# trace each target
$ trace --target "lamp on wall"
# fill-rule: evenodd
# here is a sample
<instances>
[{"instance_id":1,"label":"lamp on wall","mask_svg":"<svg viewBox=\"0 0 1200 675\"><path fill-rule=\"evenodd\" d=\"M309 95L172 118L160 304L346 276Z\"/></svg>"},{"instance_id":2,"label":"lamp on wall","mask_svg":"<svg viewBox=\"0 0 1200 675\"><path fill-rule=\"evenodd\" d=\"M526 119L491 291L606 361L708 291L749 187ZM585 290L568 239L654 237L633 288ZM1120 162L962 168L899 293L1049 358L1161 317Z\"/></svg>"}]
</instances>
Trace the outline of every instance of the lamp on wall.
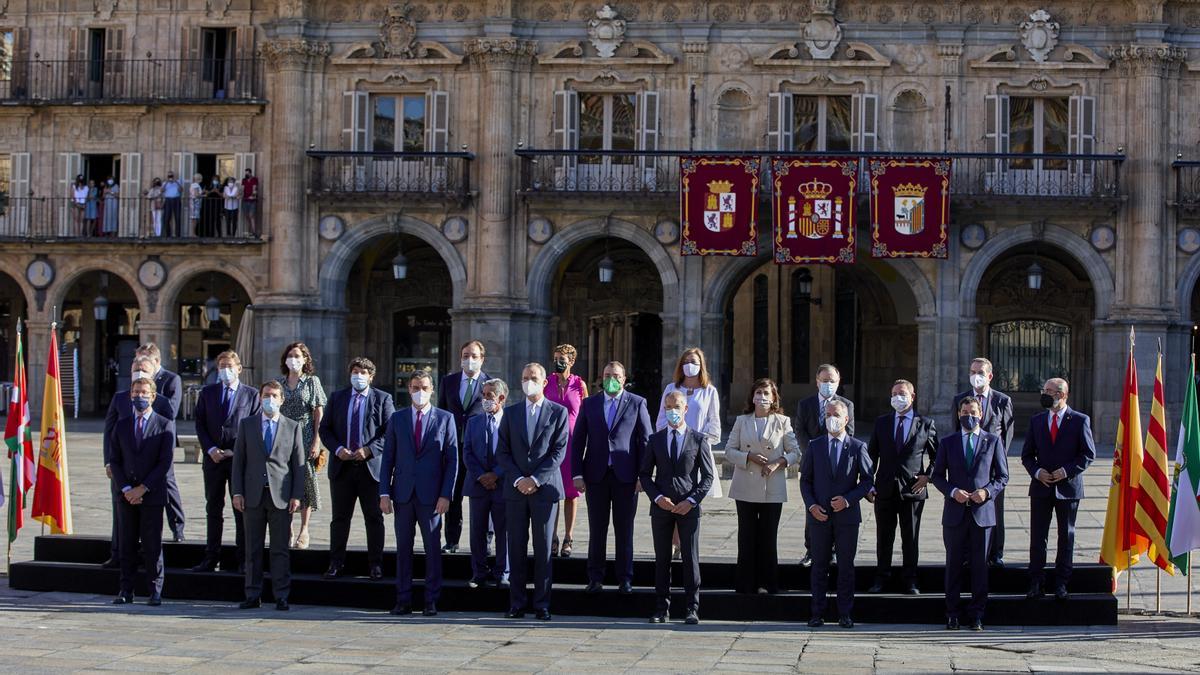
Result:
<instances>
[{"instance_id":1,"label":"lamp on wall","mask_svg":"<svg viewBox=\"0 0 1200 675\"><path fill-rule=\"evenodd\" d=\"M1037 291L1041 288L1044 275L1044 269L1035 261L1031 264L1027 270L1027 279L1029 290Z\"/></svg>"},{"instance_id":2,"label":"lamp on wall","mask_svg":"<svg viewBox=\"0 0 1200 675\"><path fill-rule=\"evenodd\" d=\"M801 268L796 277L796 290L800 300L819 306L823 303L820 298L812 298L813 282L813 278L811 272L806 268Z\"/></svg>"},{"instance_id":3,"label":"lamp on wall","mask_svg":"<svg viewBox=\"0 0 1200 675\"><path fill-rule=\"evenodd\" d=\"M99 277L99 283L100 287L98 296L93 300L93 309L95 321L102 322L107 321L109 302L106 295L108 283L108 275L102 272Z\"/></svg>"},{"instance_id":4,"label":"lamp on wall","mask_svg":"<svg viewBox=\"0 0 1200 675\"><path fill-rule=\"evenodd\" d=\"M392 267L393 275L395 280L402 280L406 279L408 270L408 260L401 250L398 249L398 253L392 260Z\"/></svg>"},{"instance_id":5,"label":"lamp on wall","mask_svg":"<svg viewBox=\"0 0 1200 675\"><path fill-rule=\"evenodd\" d=\"M210 274L210 295L205 304L205 316L210 324L214 324L220 321L221 315L221 304L215 294L215 278Z\"/></svg>"},{"instance_id":6,"label":"lamp on wall","mask_svg":"<svg viewBox=\"0 0 1200 675\"><path fill-rule=\"evenodd\" d=\"M605 217L605 254L599 262L598 267L599 282L603 284L608 284L612 282L614 274L614 263L609 254L609 216Z\"/></svg>"}]
</instances>

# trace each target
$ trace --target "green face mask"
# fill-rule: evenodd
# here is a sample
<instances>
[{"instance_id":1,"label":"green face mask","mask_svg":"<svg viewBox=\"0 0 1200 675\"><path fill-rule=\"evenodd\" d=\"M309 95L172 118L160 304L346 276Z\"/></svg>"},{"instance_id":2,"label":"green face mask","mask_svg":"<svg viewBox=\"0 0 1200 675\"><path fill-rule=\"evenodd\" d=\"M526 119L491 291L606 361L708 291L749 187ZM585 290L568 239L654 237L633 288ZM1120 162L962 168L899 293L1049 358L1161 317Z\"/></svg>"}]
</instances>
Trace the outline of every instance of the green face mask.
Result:
<instances>
[{"instance_id":1,"label":"green face mask","mask_svg":"<svg viewBox=\"0 0 1200 675\"><path fill-rule=\"evenodd\" d=\"M622 388L621 382L617 379L612 377L604 378L603 387L606 393L613 395L617 394Z\"/></svg>"}]
</instances>

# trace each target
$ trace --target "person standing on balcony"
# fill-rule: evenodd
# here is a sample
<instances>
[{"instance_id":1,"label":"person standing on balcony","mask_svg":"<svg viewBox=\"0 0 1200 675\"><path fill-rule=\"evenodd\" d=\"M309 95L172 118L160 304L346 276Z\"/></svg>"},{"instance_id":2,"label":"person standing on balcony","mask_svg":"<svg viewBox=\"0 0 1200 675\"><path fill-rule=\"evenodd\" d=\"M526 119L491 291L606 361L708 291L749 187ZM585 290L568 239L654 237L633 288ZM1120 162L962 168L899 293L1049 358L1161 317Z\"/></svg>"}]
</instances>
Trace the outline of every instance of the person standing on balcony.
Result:
<instances>
[{"instance_id":1,"label":"person standing on balcony","mask_svg":"<svg viewBox=\"0 0 1200 675\"><path fill-rule=\"evenodd\" d=\"M106 180L103 192L104 208L102 226L102 232L104 236L117 236L119 228L119 203L120 187L111 175Z\"/></svg>"},{"instance_id":2,"label":"person standing on balcony","mask_svg":"<svg viewBox=\"0 0 1200 675\"><path fill-rule=\"evenodd\" d=\"M201 210L201 229L204 237L220 237L221 217L223 202L222 182L219 176L214 175L206 189Z\"/></svg>"},{"instance_id":3,"label":"person standing on balcony","mask_svg":"<svg viewBox=\"0 0 1200 675\"><path fill-rule=\"evenodd\" d=\"M163 213L164 203L162 182L160 178L155 177L152 182L150 187L146 190L145 197L149 200L151 209L153 233L155 237L162 237Z\"/></svg>"},{"instance_id":4,"label":"person standing on balcony","mask_svg":"<svg viewBox=\"0 0 1200 675\"><path fill-rule=\"evenodd\" d=\"M163 209L163 226L168 237L174 237L182 235L182 219L181 199L183 192L183 186L176 180L174 172L168 172L166 181L162 185Z\"/></svg>"},{"instance_id":5,"label":"person standing on balcony","mask_svg":"<svg viewBox=\"0 0 1200 675\"><path fill-rule=\"evenodd\" d=\"M258 188L259 180L253 173L251 169L247 168L241 183L242 190L241 209L244 219L247 225L248 233L252 238L259 238L260 234L257 217Z\"/></svg>"},{"instance_id":6,"label":"person standing on balcony","mask_svg":"<svg viewBox=\"0 0 1200 675\"><path fill-rule=\"evenodd\" d=\"M224 202L224 216L226 232L226 236L233 237L237 236L238 222L238 216L240 207L241 195L241 190L235 179L231 176L226 179L223 190Z\"/></svg>"},{"instance_id":7,"label":"person standing on balcony","mask_svg":"<svg viewBox=\"0 0 1200 675\"><path fill-rule=\"evenodd\" d=\"M87 190L85 207L84 212L84 221L83 228L81 232L81 236L91 236L97 234L97 223L100 213L99 203L100 197L100 191L94 180L89 179L87 183Z\"/></svg>"},{"instance_id":8,"label":"person standing on balcony","mask_svg":"<svg viewBox=\"0 0 1200 675\"><path fill-rule=\"evenodd\" d=\"M77 231L84 233L84 217L90 190L82 174L78 174L72 184L71 205L73 220Z\"/></svg>"},{"instance_id":9,"label":"person standing on balcony","mask_svg":"<svg viewBox=\"0 0 1200 675\"><path fill-rule=\"evenodd\" d=\"M200 225L203 197L202 176L198 173L193 175L191 184L189 188L189 215L191 228L190 229L191 233L198 237L204 235Z\"/></svg>"}]
</instances>

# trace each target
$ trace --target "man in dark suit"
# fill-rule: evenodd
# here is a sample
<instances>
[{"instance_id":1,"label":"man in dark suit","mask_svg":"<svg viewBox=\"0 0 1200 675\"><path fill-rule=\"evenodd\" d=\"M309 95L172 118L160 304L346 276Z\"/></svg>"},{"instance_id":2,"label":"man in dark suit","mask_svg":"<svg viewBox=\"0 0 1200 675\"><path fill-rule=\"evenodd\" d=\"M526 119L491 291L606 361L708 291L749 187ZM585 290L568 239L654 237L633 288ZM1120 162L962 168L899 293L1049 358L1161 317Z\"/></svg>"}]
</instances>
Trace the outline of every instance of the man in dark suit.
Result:
<instances>
[{"instance_id":1,"label":"man in dark suit","mask_svg":"<svg viewBox=\"0 0 1200 675\"><path fill-rule=\"evenodd\" d=\"M1005 394L990 387L992 379L992 364L987 358L977 357L970 363L970 389L960 393L954 398L954 410L958 410L963 399L969 396L977 399L981 406L981 430L999 436L1006 454L1011 444L1014 428L1013 404L1011 398ZM996 496L994 504L996 523L989 537L988 565L1003 567L1005 535L1004 526L1004 492ZM963 431L956 416L953 427L956 432Z\"/></svg>"},{"instance_id":2,"label":"man in dark suit","mask_svg":"<svg viewBox=\"0 0 1200 675\"><path fill-rule=\"evenodd\" d=\"M589 513L588 579L587 592L601 592L605 572L609 517L611 511L615 539L617 580L621 594L632 594L634 525L642 454L652 429L645 398L624 390L627 375L623 364L614 360L605 366L603 372L603 391L588 397L582 402L571 439L574 487L585 495Z\"/></svg>"},{"instance_id":3,"label":"man in dark suit","mask_svg":"<svg viewBox=\"0 0 1200 675\"><path fill-rule=\"evenodd\" d=\"M460 371L445 376L440 383L437 407L452 414L458 439L465 436L465 426L468 419L482 412L481 386L489 377L482 369L486 351L482 342L471 339L460 348ZM464 458L460 456L454 493L449 510L445 516L445 545L442 550L447 553L456 553L459 547L463 526L463 489L466 473Z\"/></svg>"},{"instance_id":4,"label":"man in dark suit","mask_svg":"<svg viewBox=\"0 0 1200 675\"><path fill-rule=\"evenodd\" d=\"M277 610L287 611L291 579L289 545L293 515L300 505L305 486L305 450L299 423L279 414L284 389L278 381L271 381L261 385L261 415L247 416L240 421L231 464L232 501L236 511L243 514L246 528L245 599L238 607L248 609L261 607L264 538L269 527L272 586Z\"/></svg>"},{"instance_id":5,"label":"man in dark suit","mask_svg":"<svg viewBox=\"0 0 1200 675\"><path fill-rule=\"evenodd\" d=\"M1095 459L1096 453L1089 417L1067 406L1068 382L1061 378L1051 378L1045 382L1041 396L1041 403L1047 410L1032 417L1022 450L1022 463L1032 479L1029 491L1031 509L1030 530L1029 599L1042 598L1049 527L1052 515L1057 520L1058 532L1055 572L1055 597L1061 601L1069 598L1067 587L1073 568L1073 554L1076 518L1079 504L1084 495L1083 473Z\"/></svg>"},{"instance_id":6,"label":"man in dark suit","mask_svg":"<svg viewBox=\"0 0 1200 675\"><path fill-rule=\"evenodd\" d=\"M527 549L532 528L534 554L533 605L538 620L551 620L549 605L552 579L550 548L558 502L563 498L563 488L560 467L567 451L568 435L568 414L565 407L545 399L546 372L542 364L530 363L523 368L522 381L524 400L507 407L498 429L497 462L503 471L510 570L510 606L506 618L521 618L525 615L527 566Z\"/></svg>"},{"instance_id":7,"label":"man in dark suit","mask_svg":"<svg viewBox=\"0 0 1200 675\"><path fill-rule=\"evenodd\" d=\"M832 400L827 405L824 418L827 433L811 441L801 463L800 472L801 491L807 509L806 530L810 530L813 555L811 570L812 616L808 625L813 628L823 626L829 572L834 546L838 556L837 601L840 627L853 628L852 609L854 596L855 574L854 565L861 515L859 502L873 489L872 467L866 444L848 434L849 409L842 401Z\"/></svg>"},{"instance_id":8,"label":"man in dark suit","mask_svg":"<svg viewBox=\"0 0 1200 675\"><path fill-rule=\"evenodd\" d=\"M134 357L145 356L151 358L153 367L151 372L157 389L158 398L162 398L172 414L167 417L173 422L177 421L182 399L182 391L181 376L161 366L161 353L156 343L148 342L137 347ZM166 520L176 542L184 541L185 516L182 504L182 499L176 482L173 465L167 476L168 501L166 513Z\"/></svg>"},{"instance_id":9,"label":"man in dark suit","mask_svg":"<svg viewBox=\"0 0 1200 675\"><path fill-rule=\"evenodd\" d=\"M971 630L982 631L982 620L988 593L988 540L997 521L995 497L1003 492L1008 480L1007 456L1001 438L980 428L982 412L978 399L968 396L961 400L957 410L958 426L963 430L941 438L931 480L945 496L942 519L944 544L946 549L945 584L948 630L959 629L961 589L965 563L970 563L972 597L967 607Z\"/></svg>"},{"instance_id":10,"label":"man in dark suit","mask_svg":"<svg viewBox=\"0 0 1200 675\"><path fill-rule=\"evenodd\" d=\"M663 409L668 426L650 436L641 459L639 479L642 488L651 499L650 514L656 566L656 610L650 619L650 623L666 623L669 612L673 534L678 528L683 570L683 585L687 603L684 623L698 625L700 571L698 555L701 502L707 494L715 478L708 440L701 432L687 428L685 420L687 401L682 392L672 391L664 398Z\"/></svg>"},{"instance_id":11,"label":"man in dark suit","mask_svg":"<svg viewBox=\"0 0 1200 675\"><path fill-rule=\"evenodd\" d=\"M206 386L200 392L194 413L197 437L205 453L202 466L206 502L207 532L205 557L191 570L195 572L213 571L218 564L221 547L226 492L230 484L232 472L232 459L240 421L247 417L257 417L261 411L259 391L253 387L240 383L241 361L235 351L225 351L217 357L219 383ZM238 572L244 572L245 551L242 512L234 509Z\"/></svg>"},{"instance_id":12,"label":"man in dark suit","mask_svg":"<svg viewBox=\"0 0 1200 675\"><path fill-rule=\"evenodd\" d=\"M850 437L854 437L854 405L852 401L836 394L840 381L840 372L833 364L823 364L818 367L815 378L817 383L817 393L798 402L796 416L793 425L802 454L813 439L823 437L826 433L824 418L828 403L833 400L840 400L848 409L848 423L845 430ZM805 554L800 563L804 568L812 565L811 546L811 534L806 527L804 535L805 541Z\"/></svg>"},{"instance_id":13,"label":"man in dark suit","mask_svg":"<svg viewBox=\"0 0 1200 675\"><path fill-rule=\"evenodd\" d=\"M491 379L484 382L481 393L483 414L474 416L468 420L462 442L462 452L467 473L463 488L464 495L469 498L470 518L469 538L471 558L472 576L468 583L469 588L508 585L510 569L507 550L506 503L504 495L505 474L497 459L498 434L509 392L507 384L501 379ZM487 543L489 519L495 531L496 553L494 565L488 566Z\"/></svg>"},{"instance_id":14,"label":"man in dark suit","mask_svg":"<svg viewBox=\"0 0 1200 675\"><path fill-rule=\"evenodd\" d=\"M364 357L357 357L350 362L349 373L351 386L333 392L324 410L319 429L322 444L332 451L328 468L332 508L330 527L330 563L324 578L336 578L342 575L351 523L356 501L363 515L367 539L369 575L372 580L382 579L382 560L385 537L384 517L379 504L379 475L387 426L395 410L392 395L371 386L376 370L375 363Z\"/></svg>"},{"instance_id":15,"label":"man in dark suit","mask_svg":"<svg viewBox=\"0 0 1200 675\"><path fill-rule=\"evenodd\" d=\"M413 544L416 530L420 530L425 556L424 597L423 616L436 616L442 581L441 518L448 510L453 493L458 465L458 438L451 413L432 407L433 377L428 370L418 370L409 377L408 389L413 405L395 412L388 424L380 470L379 498L381 512L394 515L397 545L396 564L396 603L390 614L399 616L412 614Z\"/></svg>"},{"instance_id":16,"label":"man in dark suit","mask_svg":"<svg viewBox=\"0 0 1200 675\"><path fill-rule=\"evenodd\" d=\"M900 531L903 556L903 573L904 589L907 594L918 594L917 573L921 514L928 495L927 484L937 448L937 434L935 420L917 414L915 407L915 388L909 380L897 380L892 387L891 404L895 412L878 417L868 447L868 453L875 468L874 489L867 497L873 501L877 525L877 575L868 593L882 593L891 573L893 548L898 523Z\"/></svg>"},{"instance_id":17,"label":"man in dark suit","mask_svg":"<svg viewBox=\"0 0 1200 675\"><path fill-rule=\"evenodd\" d=\"M140 545L151 589L148 605L160 606L164 572L162 549L162 527L167 498L166 475L173 461L174 447L174 423L153 410L155 386L150 378L140 377L134 380L126 396L135 412L118 421L108 436L109 457L107 466L112 484L121 495L117 508L117 518L120 529L120 591L113 604L132 604Z\"/></svg>"}]
</instances>

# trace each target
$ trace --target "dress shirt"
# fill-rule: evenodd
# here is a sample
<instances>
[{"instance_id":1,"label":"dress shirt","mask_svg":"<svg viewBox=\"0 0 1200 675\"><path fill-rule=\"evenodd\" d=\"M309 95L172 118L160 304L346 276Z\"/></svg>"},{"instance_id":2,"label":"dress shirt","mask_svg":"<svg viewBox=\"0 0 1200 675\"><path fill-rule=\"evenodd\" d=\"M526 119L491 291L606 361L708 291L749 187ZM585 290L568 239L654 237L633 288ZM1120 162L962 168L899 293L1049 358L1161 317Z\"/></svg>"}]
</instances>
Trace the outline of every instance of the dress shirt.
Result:
<instances>
[{"instance_id":1,"label":"dress shirt","mask_svg":"<svg viewBox=\"0 0 1200 675\"><path fill-rule=\"evenodd\" d=\"M978 399L981 405L981 420L989 405L991 391L990 386L986 386L982 392L975 392L973 388L972 389L971 395Z\"/></svg>"},{"instance_id":2,"label":"dress shirt","mask_svg":"<svg viewBox=\"0 0 1200 675\"><path fill-rule=\"evenodd\" d=\"M473 376L468 375L466 371L462 371L462 377L460 383L458 394L458 398L461 403L464 399L467 391L467 386L469 382L473 382L472 393L472 400L480 395L480 388L482 385L480 378L481 373L477 373Z\"/></svg>"},{"instance_id":3,"label":"dress shirt","mask_svg":"<svg viewBox=\"0 0 1200 675\"><path fill-rule=\"evenodd\" d=\"M544 395L535 402L530 401L526 398L526 420L527 430L532 429L532 425L535 424L540 413L542 406L546 399ZM540 484L535 477L529 476L534 482L536 486L540 488ZM513 481L514 488L521 479L519 477ZM527 432L527 439L531 434Z\"/></svg>"},{"instance_id":4,"label":"dress shirt","mask_svg":"<svg viewBox=\"0 0 1200 675\"><path fill-rule=\"evenodd\" d=\"M369 385L362 393L352 389L352 391L347 409L347 435L346 439L348 443L351 435L349 425L354 418L356 397L358 397L359 433L359 439L361 444L363 437L364 420L366 412L365 406L367 397L370 391ZM351 449L343 446L339 446L336 451L347 450Z\"/></svg>"},{"instance_id":5,"label":"dress shirt","mask_svg":"<svg viewBox=\"0 0 1200 675\"><path fill-rule=\"evenodd\" d=\"M162 196L165 198L169 198L176 199L181 197L182 191L182 187L178 181L174 179L168 179L162 186Z\"/></svg>"},{"instance_id":6,"label":"dress shirt","mask_svg":"<svg viewBox=\"0 0 1200 675\"><path fill-rule=\"evenodd\" d=\"M136 431L139 418L143 426L143 440L144 436L145 425L149 423L150 415L153 413L152 406L148 406L146 410L140 413L135 412L133 421L136 439ZM122 492L124 493L131 490L132 486L127 485L122 487ZM147 487L146 489L147 493L149 491Z\"/></svg>"},{"instance_id":7,"label":"dress shirt","mask_svg":"<svg viewBox=\"0 0 1200 675\"><path fill-rule=\"evenodd\" d=\"M1052 409L1048 410L1048 415L1047 428L1052 430L1056 425L1061 432L1062 418L1066 407L1057 411Z\"/></svg>"},{"instance_id":8,"label":"dress shirt","mask_svg":"<svg viewBox=\"0 0 1200 675\"><path fill-rule=\"evenodd\" d=\"M901 426L902 437L906 439L910 432L913 419L913 412L911 408L909 410L903 413L896 413L896 420L897 426ZM894 426L893 431L893 435L895 436L896 429ZM901 450L897 447L897 451Z\"/></svg>"},{"instance_id":9,"label":"dress shirt","mask_svg":"<svg viewBox=\"0 0 1200 675\"><path fill-rule=\"evenodd\" d=\"M818 396L818 402L819 420L823 423L826 416L826 411L829 403L835 400L833 397L825 398Z\"/></svg>"},{"instance_id":10,"label":"dress shirt","mask_svg":"<svg viewBox=\"0 0 1200 675\"><path fill-rule=\"evenodd\" d=\"M843 430L837 435L827 435L828 441L832 448L832 442L836 440L839 442L838 451L836 455L833 459L833 462L835 469L840 462L841 453L845 450L845 446L847 439L847 433Z\"/></svg>"}]
</instances>

